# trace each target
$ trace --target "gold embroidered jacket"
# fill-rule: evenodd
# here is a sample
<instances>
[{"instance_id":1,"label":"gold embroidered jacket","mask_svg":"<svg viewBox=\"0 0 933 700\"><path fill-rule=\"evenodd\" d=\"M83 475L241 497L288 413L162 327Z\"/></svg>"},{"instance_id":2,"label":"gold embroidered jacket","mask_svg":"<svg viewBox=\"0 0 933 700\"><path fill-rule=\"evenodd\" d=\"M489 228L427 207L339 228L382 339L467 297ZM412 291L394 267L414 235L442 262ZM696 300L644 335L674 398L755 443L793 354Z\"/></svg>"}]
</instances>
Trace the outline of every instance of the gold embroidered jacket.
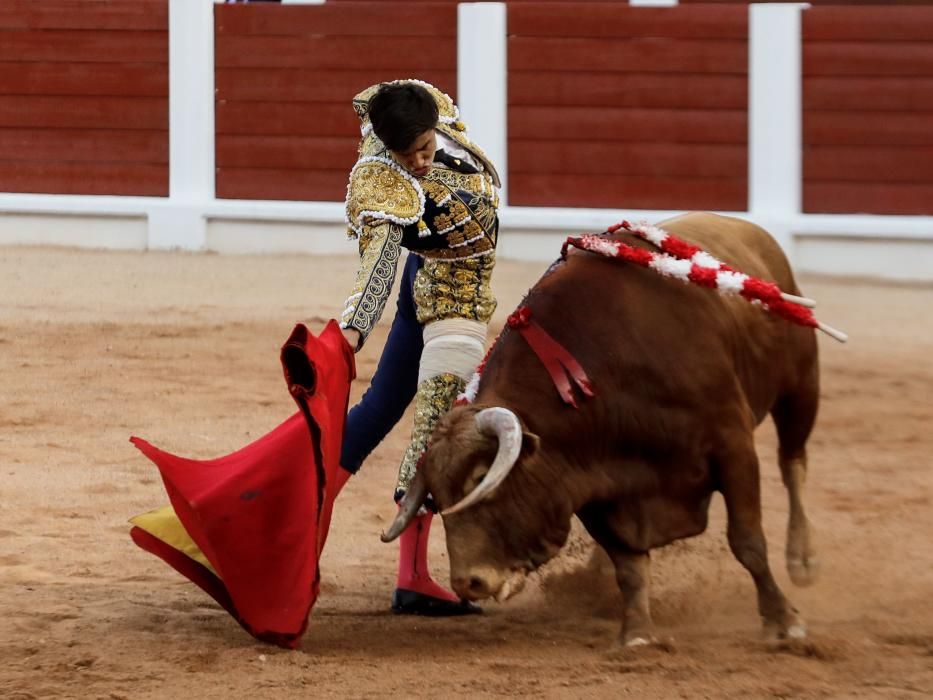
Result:
<instances>
[{"instance_id":1,"label":"gold embroidered jacket","mask_svg":"<svg viewBox=\"0 0 933 700\"><path fill-rule=\"evenodd\" d=\"M459 317L488 323L496 305L490 286L498 229L497 215L499 176L484 152L467 137L456 107L448 96L428 84L417 81L403 81L419 83L431 93L439 107L439 122L436 129L472 155L479 168L458 167L454 158L448 168L437 163L424 178L415 177L398 164L372 130L368 115L368 102L379 86L373 86L354 97L354 107L361 121L362 138L359 149L359 159L350 174L346 204L349 237L358 239L361 262L356 281L341 317L341 327L358 329L364 341L382 314L394 280L402 246L426 259L416 278L414 296L419 323Z\"/></svg>"}]
</instances>

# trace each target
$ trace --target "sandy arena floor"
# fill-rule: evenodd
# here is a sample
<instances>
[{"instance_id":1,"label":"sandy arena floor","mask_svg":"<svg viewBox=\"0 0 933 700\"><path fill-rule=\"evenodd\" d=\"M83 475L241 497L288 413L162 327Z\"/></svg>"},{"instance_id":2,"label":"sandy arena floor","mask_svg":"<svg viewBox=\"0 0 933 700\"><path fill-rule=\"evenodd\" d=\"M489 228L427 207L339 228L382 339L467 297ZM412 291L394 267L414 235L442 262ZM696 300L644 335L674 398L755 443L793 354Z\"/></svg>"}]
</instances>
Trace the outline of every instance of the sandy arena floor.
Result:
<instances>
[{"instance_id":1,"label":"sandy arena floor","mask_svg":"<svg viewBox=\"0 0 933 700\"><path fill-rule=\"evenodd\" d=\"M339 499L324 559L324 588L302 648L291 652L257 643L203 593L129 540L127 518L166 502L157 471L127 440L135 433L170 451L205 459L227 453L269 430L295 410L281 377L277 351L297 320L316 329L339 309L355 269L350 257L253 257L0 248L0 694L4 698L368 698L372 697L905 698L933 697L933 288L803 279L803 290L820 301L819 316L853 336L845 347L822 336L823 405L810 453L809 510L822 552L823 576L812 589L794 589L783 568L786 509L770 425L760 428L765 520L774 574L810 623L808 642L776 648L760 641L752 581L727 550L721 498L714 499L709 532L661 551L654 558L652 606L669 648L626 651L615 648L619 597L606 563L580 534L519 598L504 605L489 604L482 618L430 620L390 615L396 546L380 544L378 534L394 513L391 488L410 425L401 424ZM498 325L545 266L502 262L497 271ZM372 373L385 330L384 325L359 359L358 397ZM448 580L441 526L432 539L434 574Z\"/></svg>"}]
</instances>

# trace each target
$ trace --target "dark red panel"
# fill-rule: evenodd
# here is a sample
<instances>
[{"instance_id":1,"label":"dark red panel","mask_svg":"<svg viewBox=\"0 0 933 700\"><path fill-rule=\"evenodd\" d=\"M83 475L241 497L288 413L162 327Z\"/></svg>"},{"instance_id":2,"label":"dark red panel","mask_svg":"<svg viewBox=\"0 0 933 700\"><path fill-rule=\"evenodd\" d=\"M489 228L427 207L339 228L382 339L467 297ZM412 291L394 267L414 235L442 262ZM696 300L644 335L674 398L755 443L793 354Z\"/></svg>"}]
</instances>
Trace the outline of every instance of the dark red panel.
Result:
<instances>
[{"instance_id":1,"label":"dark red panel","mask_svg":"<svg viewBox=\"0 0 933 700\"><path fill-rule=\"evenodd\" d=\"M805 110L842 110L881 111L933 111L933 78L866 77L856 76L806 77L803 82L803 106Z\"/></svg>"},{"instance_id":2,"label":"dark red panel","mask_svg":"<svg viewBox=\"0 0 933 700\"><path fill-rule=\"evenodd\" d=\"M625 3L603 3L583 2L544 3L516 4L508 7L508 24L510 36L599 37L617 40L632 37L660 37L692 39L706 38L717 39L746 39L748 32L747 12L742 8L724 7L680 8L673 10L669 8L632 7Z\"/></svg>"},{"instance_id":3,"label":"dark red panel","mask_svg":"<svg viewBox=\"0 0 933 700\"><path fill-rule=\"evenodd\" d=\"M818 111L811 111L804 114L803 125L803 143L810 145L823 145L884 146L888 145L903 146L933 146L933 115L927 112L862 112L842 111L838 112Z\"/></svg>"},{"instance_id":4,"label":"dark red panel","mask_svg":"<svg viewBox=\"0 0 933 700\"><path fill-rule=\"evenodd\" d=\"M168 99L131 97L25 96L6 96L0 102L0 127L38 127L163 130L168 130Z\"/></svg>"},{"instance_id":5,"label":"dark red panel","mask_svg":"<svg viewBox=\"0 0 933 700\"><path fill-rule=\"evenodd\" d=\"M509 112L509 138L525 139L592 140L599 134L606 141L626 141L745 144L747 140L747 114L743 111L713 110L612 109L532 107L510 107Z\"/></svg>"},{"instance_id":6,"label":"dark red panel","mask_svg":"<svg viewBox=\"0 0 933 700\"><path fill-rule=\"evenodd\" d=\"M614 73L594 72L590 73L512 72L509 77L509 101L511 105L540 105L592 107L691 108L726 109L746 109L748 102L747 76L737 75L702 75L698 74Z\"/></svg>"},{"instance_id":7,"label":"dark red panel","mask_svg":"<svg viewBox=\"0 0 933 700\"><path fill-rule=\"evenodd\" d=\"M602 207L746 209L747 194L748 8L721 6L656 8L632 7L624 3L537 3L509 5L509 76L510 202L516 204ZM613 175L595 175L609 170Z\"/></svg>"},{"instance_id":8,"label":"dark red panel","mask_svg":"<svg viewBox=\"0 0 933 700\"><path fill-rule=\"evenodd\" d=\"M0 191L25 192L164 196L168 194L168 2L164 0L45 0L39 1L5 0L0 6L0 135Z\"/></svg>"},{"instance_id":9,"label":"dark red panel","mask_svg":"<svg viewBox=\"0 0 933 700\"><path fill-rule=\"evenodd\" d=\"M811 213L929 214L933 175L933 63L933 7L821 7L808 10L803 14L804 116L804 210Z\"/></svg>"},{"instance_id":10,"label":"dark red panel","mask_svg":"<svg viewBox=\"0 0 933 700\"><path fill-rule=\"evenodd\" d=\"M359 121L349 102L345 104L319 103L265 103L219 102L216 106L216 129L218 134L255 134L293 136L359 136Z\"/></svg>"},{"instance_id":11,"label":"dark red panel","mask_svg":"<svg viewBox=\"0 0 933 700\"><path fill-rule=\"evenodd\" d=\"M163 165L151 165L135 163L114 163L110 164L53 162L13 162L0 160L0 187L5 192L101 195L163 196L168 193L168 169Z\"/></svg>"},{"instance_id":12,"label":"dark red panel","mask_svg":"<svg viewBox=\"0 0 933 700\"><path fill-rule=\"evenodd\" d=\"M933 76L933 43L909 42L879 43L821 42L808 42L803 45L803 72L805 76L845 75L862 76Z\"/></svg>"},{"instance_id":13,"label":"dark red panel","mask_svg":"<svg viewBox=\"0 0 933 700\"><path fill-rule=\"evenodd\" d=\"M803 186L803 208L808 213L858 213L908 215L933 215L933 183L901 183L895 184L881 183L821 182L807 181Z\"/></svg>"},{"instance_id":14,"label":"dark red panel","mask_svg":"<svg viewBox=\"0 0 933 700\"><path fill-rule=\"evenodd\" d=\"M609 142L603 141L582 141L572 142L511 140L509 147L509 166L511 175L521 173L590 175L607 170L628 175L668 175L680 177L720 177L743 178L747 177L747 148L743 145L735 145Z\"/></svg>"},{"instance_id":15,"label":"dark red panel","mask_svg":"<svg viewBox=\"0 0 933 700\"><path fill-rule=\"evenodd\" d=\"M807 4L818 6L874 6L883 5L887 6L910 5L929 5L931 0L809 0ZM729 4L786 3L796 3L798 0L680 0L680 4ZM509 0L514 2L519 0Z\"/></svg>"},{"instance_id":16,"label":"dark red panel","mask_svg":"<svg viewBox=\"0 0 933 700\"><path fill-rule=\"evenodd\" d=\"M63 29L168 30L168 0L112 0L105 2L97 0L4 0L0 5L0 29Z\"/></svg>"},{"instance_id":17,"label":"dark red panel","mask_svg":"<svg viewBox=\"0 0 933 700\"><path fill-rule=\"evenodd\" d=\"M456 69L456 44L451 41L439 41L434 45L426 44L424 38L401 36L366 37L344 36L226 36L217 38L215 58L217 67L283 67L302 68L315 71L336 70L365 70L376 66L397 71L402 75L425 70ZM308 79L313 79L313 73L308 73Z\"/></svg>"},{"instance_id":18,"label":"dark red panel","mask_svg":"<svg viewBox=\"0 0 933 700\"><path fill-rule=\"evenodd\" d=\"M908 146L896 147L880 147L875 145L846 147L812 146L805 149L804 176L807 181L821 181L885 183L901 182L933 183L933 146L919 147Z\"/></svg>"},{"instance_id":19,"label":"dark red panel","mask_svg":"<svg viewBox=\"0 0 933 700\"><path fill-rule=\"evenodd\" d=\"M348 109L353 96L370 85L399 78L398 70L374 67L355 71L324 71L315 73L314 80L309 79L307 70L296 68L219 68L215 77L218 100L239 101L322 102L341 103ZM456 70L425 70L405 77L413 77L430 83L455 98Z\"/></svg>"},{"instance_id":20,"label":"dark red panel","mask_svg":"<svg viewBox=\"0 0 933 700\"><path fill-rule=\"evenodd\" d=\"M168 97L168 66L156 68L149 64L119 63L85 63L79 62L57 63L31 62L10 62L0 64L0 94L37 95L79 95Z\"/></svg>"},{"instance_id":21,"label":"dark red panel","mask_svg":"<svg viewBox=\"0 0 933 700\"><path fill-rule=\"evenodd\" d=\"M6 161L132 163L168 164L168 141L165 131L87 129L36 129L28 128L10 129L0 128L0 158Z\"/></svg>"},{"instance_id":22,"label":"dark red panel","mask_svg":"<svg viewBox=\"0 0 933 700\"><path fill-rule=\"evenodd\" d=\"M69 62L73 61L92 62L103 62L168 63L168 46L167 33L163 31L86 31L64 30L25 30L3 32L0 44L0 61L27 61Z\"/></svg>"},{"instance_id":23,"label":"dark red panel","mask_svg":"<svg viewBox=\"0 0 933 700\"><path fill-rule=\"evenodd\" d=\"M857 7L845 6L812 8L802 14L802 29L804 41L894 42L915 41L933 41L933 7L927 2L925 7L893 6L889 3L879 3L870 7Z\"/></svg>"},{"instance_id":24,"label":"dark red panel","mask_svg":"<svg viewBox=\"0 0 933 700\"><path fill-rule=\"evenodd\" d=\"M310 201L343 201L346 193L348 171L301 170L293 169L224 168L218 170L217 185L217 196L221 198L240 199L260 199Z\"/></svg>"},{"instance_id":25,"label":"dark red panel","mask_svg":"<svg viewBox=\"0 0 933 700\"><path fill-rule=\"evenodd\" d=\"M669 73L673 72L746 74L748 66L747 42L740 40L684 40L657 38L598 39L515 37L509 40L508 66L510 70L525 71L585 71Z\"/></svg>"},{"instance_id":26,"label":"dark red panel","mask_svg":"<svg viewBox=\"0 0 933 700\"><path fill-rule=\"evenodd\" d=\"M512 174L509 183L509 202L515 205L650 209L701 209L744 211L747 207L746 183L744 179L690 179L602 174L584 175L548 175Z\"/></svg>"},{"instance_id":27,"label":"dark red panel","mask_svg":"<svg viewBox=\"0 0 933 700\"><path fill-rule=\"evenodd\" d=\"M426 38L425 44L434 44L439 37L455 37L457 25L456 5L445 5L428 11L405 2L355 2L351 5L327 3L310 11L306 6L256 6L249 8L238 6L223 5L215 7L215 27L218 35L233 35L264 36L283 35L372 36L385 37L390 26L392 36L417 36Z\"/></svg>"},{"instance_id":28,"label":"dark red panel","mask_svg":"<svg viewBox=\"0 0 933 700\"><path fill-rule=\"evenodd\" d=\"M348 174L357 159L356 148L359 140L356 136L348 137L314 137L254 135L228 135L218 134L216 162L219 168L259 168L337 170Z\"/></svg>"}]
</instances>

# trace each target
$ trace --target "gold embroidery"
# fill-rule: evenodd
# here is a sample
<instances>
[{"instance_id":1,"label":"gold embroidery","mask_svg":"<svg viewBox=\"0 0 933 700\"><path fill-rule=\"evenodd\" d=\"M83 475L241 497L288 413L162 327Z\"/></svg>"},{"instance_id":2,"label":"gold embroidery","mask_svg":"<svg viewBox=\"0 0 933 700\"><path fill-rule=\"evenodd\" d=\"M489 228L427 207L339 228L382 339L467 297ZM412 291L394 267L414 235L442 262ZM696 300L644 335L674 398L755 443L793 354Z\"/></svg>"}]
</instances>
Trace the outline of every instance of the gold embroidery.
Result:
<instances>
[{"instance_id":1,"label":"gold embroidery","mask_svg":"<svg viewBox=\"0 0 933 700\"><path fill-rule=\"evenodd\" d=\"M424 179L427 180L434 180L442 183L452 190L461 190L473 193L478 193L482 192L482 182L485 176L481 173L462 173L443 167L434 167Z\"/></svg>"},{"instance_id":2,"label":"gold embroidery","mask_svg":"<svg viewBox=\"0 0 933 700\"><path fill-rule=\"evenodd\" d=\"M456 248L449 248L427 251L413 251L427 259L433 259L451 261L462 261L490 255L494 253L495 248L492 242L489 238L484 237L474 243L466 244Z\"/></svg>"},{"instance_id":3,"label":"gold embroidery","mask_svg":"<svg viewBox=\"0 0 933 700\"><path fill-rule=\"evenodd\" d=\"M465 243L466 238L464 229L459 229L450 233L447 237L447 242L450 247L461 247Z\"/></svg>"},{"instance_id":4,"label":"gold embroidery","mask_svg":"<svg viewBox=\"0 0 933 700\"><path fill-rule=\"evenodd\" d=\"M371 156L390 157L388 150L373 132L369 131L361 140L358 149L358 153L360 157Z\"/></svg>"},{"instance_id":5,"label":"gold embroidery","mask_svg":"<svg viewBox=\"0 0 933 700\"><path fill-rule=\"evenodd\" d=\"M393 224L385 223L378 226L367 226L360 238L361 261L355 285L341 318L341 327L357 329L365 340L381 316L395 279L402 235L401 228Z\"/></svg>"},{"instance_id":6,"label":"gold embroidery","mask_svg":"<svg viewBox=\"0 0 933 700\"><path fill-rule=\"evenodd\" d=\"M444 200L449 194L449 190L441 183L427 177L420 180L421 184L427 198L428 197L437 204Z\"/></svg>"},{"instance_id":7,"label":"gold embroidery","mask_svg":"<svg viewBox=\"0 0 933 700\"><path fill-rule=\"evenodd\" d=\"M494 224L497 216L497 212L496 205L486 198L482 196L473 196L469 202L469 206L473 213L474 218L480 223L484 230L489 231L494 228Z\"/></svg>"},{"instance_id":8,"label":"gold embroidery","mask_svg":"<svg viewBox=\"0 0 933 700\"><path fill-rule=\"evenodd\" d=\"M414 294L418 321L423 324L449 318L463 318L488 323L496 307L496 301L492 293L490 282L495 260L495 253L492 249L488 255L466 259L448 261L435 259L426 259L423 268L415 275Z\"/></svg>"},{"instance_id":9,"label":"gold embroidery","mask_svg":"<svg viewBox=\"0 0 933 700\"><path fill-rule=\"evenodd\" d=\"M423 198L413 181L384 161L359 162L351 174L346 205L347 217L351 227L352 237L359 233L368 220L389 220L402 225L415 222L423 213Z\"/></svg>"},{"instance_id":10,"label":"gold embroidery","mask_svg":"<svg viewBox=\"0 0 933 700\"><path fill-rule=\"evenodd\" d=\"M455 374L445 373L425 380L419 385L415 399L415 408L414 423L411 440L400 465L396 493L397 498L406 491L414 477L418 461L422 453L426 448L431 435L439 419L449 410L458 394L462 392L467 383Z\"/></svg>"},{"instance_id":11,"label":"gold embroidery","mask_svg":"<svg viewBox=\"0 0 933 700\"><path fill-rule=\"evenodd\" d=\"M471 219L460 229L452 233L448 237L448 243L450 248L458 248L475 242L485 235L483 228L474 220Z\"/></svg>"},{"instance_id":12,"label":"gold embroidery","mask_svg":"<svg viewBox=\"0 0 933 700\"><path fill-rule=\"evenodd\" d=\"M442 213L434 217L433 223L435 230L440 233L445 231L453 226L453 221L451 217L448 213Z\"/></svg>"}]
</instances>

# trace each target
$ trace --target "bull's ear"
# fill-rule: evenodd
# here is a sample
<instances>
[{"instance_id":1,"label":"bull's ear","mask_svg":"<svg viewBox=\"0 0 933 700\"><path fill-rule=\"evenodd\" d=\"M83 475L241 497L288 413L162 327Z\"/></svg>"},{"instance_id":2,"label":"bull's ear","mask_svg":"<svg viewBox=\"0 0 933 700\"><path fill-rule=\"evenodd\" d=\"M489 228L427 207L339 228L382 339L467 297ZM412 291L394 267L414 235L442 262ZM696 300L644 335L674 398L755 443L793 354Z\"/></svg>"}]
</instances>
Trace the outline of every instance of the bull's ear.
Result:
<instances>
[{"instance_id":1,"label":"bull's ear","mask_svg":"<svg viewBox=\"0 0 933 700\"><path fill-rule=\"evenodd\" d=\"M520 459L526 459L533 456L537 452L540 445L540 439L538 435L527 430L523 431L522 444L520 454Z\"/></svg>"}]
</instances>

